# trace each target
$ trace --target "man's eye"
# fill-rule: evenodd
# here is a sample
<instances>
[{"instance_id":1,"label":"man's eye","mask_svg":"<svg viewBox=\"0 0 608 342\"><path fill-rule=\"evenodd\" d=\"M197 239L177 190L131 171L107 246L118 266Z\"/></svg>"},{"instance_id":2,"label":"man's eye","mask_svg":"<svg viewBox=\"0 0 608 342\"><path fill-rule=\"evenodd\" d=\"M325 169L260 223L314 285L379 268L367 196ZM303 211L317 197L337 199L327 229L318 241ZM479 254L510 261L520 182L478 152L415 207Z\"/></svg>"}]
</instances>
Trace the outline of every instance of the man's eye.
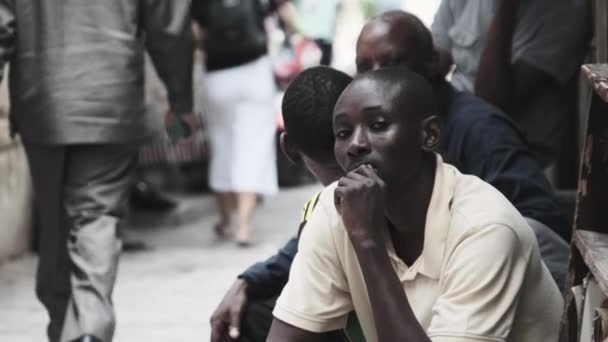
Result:
<instances>
[{"instance_id":1,"label":"man's eye","mask_svg":"<svg viewBox=\"0 0 608 342\"><path fill-rule=\"evenodd\" d=\"M350 131L345 129L340 130L336 131L335 136L336 138L341 139L347 138L350 134Z\"/></svg>"},{"instance_id":2,"label":"man's eye","mask_svg":"<svg viewBox=\"0 0 608 342\"><path fill-rule=\"evenodd\" d=\"M386 65L387 66L396 66L400 65L401 61L401 59L397 58L391 58L393 59L389 59Z\"/></svg>"},{"instance_id":3,"label":"man's eye","mask_svg":"<svg viewBox=\"0 0 608 342\"><path fill-rule=\"evenodd\" d=\"M401 58L387 58L381 61L381 66L384 67L390 67L397 66L401 65Z\"/></svg>"},{"instance_id":4,"label":"man's eye","mask_svg":"<svg viewBox=\"0 0 608 342\"><path fill-rule=\"evenodd\" d=\"M357 63L356 68L357 66L357 72L360 73L366 72L370 70L371 70L371 66L369 63L361 62L362 63Z\"/></svg>"},{"instance_id":5,"label":"man's eye","mask_svg":"<svg viewBox=\"0 0 608 342\"><path fill-rule=\"evenodd\" d=\"M371 126L370 126L373 131L381 131L387 128L388 127L388 123L383 121L376 121L371 124Z\"/></svg>"}]
</instances>

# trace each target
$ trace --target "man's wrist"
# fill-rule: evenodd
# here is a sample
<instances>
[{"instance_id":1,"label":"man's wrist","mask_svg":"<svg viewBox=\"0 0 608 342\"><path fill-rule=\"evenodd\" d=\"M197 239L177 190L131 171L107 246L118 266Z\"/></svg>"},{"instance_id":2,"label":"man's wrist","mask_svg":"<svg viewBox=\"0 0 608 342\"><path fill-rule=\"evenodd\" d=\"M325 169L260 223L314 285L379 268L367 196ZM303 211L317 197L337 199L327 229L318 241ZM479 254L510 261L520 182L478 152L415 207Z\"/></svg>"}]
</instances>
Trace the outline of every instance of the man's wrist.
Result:
<instances>
[{"instance_id":1,"label":"man's wrist","mask_svg":"<svg viewBox=\"0 0 608 342\"><path fill-rule=\"evenodd\" d=\"M235 289L236 289L245 293L247 295L250 287L250 283L246 276L242 274L237 277L237 278L234 284Z\"/></svg>"},{"instance_id":2,"label":"man's wrist","mask_svg":"<svg viewBox=\"0 0 608 342\"><path fill-rule=\"evenodd\" d=\"M377 219L371 220L366 223L360 222L353 224L352 229L349 229L350 233L349 236L355 249L370 250L376 249L385 250L385 244L382 238L382 232L386 226L384 218L382 215L382 219ZM358 234L355 232L366 232L362 234ZM367 232L373 232L371 234Z\"/></svg>"},{"instance_id":3,"label":"man's wrist","mask_svg":"<svg viewBox=\"0 0 608 342\"><path fill-rule=\"evenodd\" d=\"M249 285L246 279L242 278L237 278L235 284L235 286L239 288L239 289L246 290L248 289Z\"/></svg>"},{"instance_id":4,"label":"man's wrist","mask_svg":"<svg viewBox=\"0 0 608 342\"><path fill-rule=\"evenodd\" d=\"M363 271L368 272L369 271L375 274L382 274L386 270L392 267L386 246L382 243L383 244L376 244L375 246L371 247L360 246L354 247L355 253Z\"/></svg>"},{"instance_id":5,"label":"man's wrist","mask_svg":"<svg viewBox=\"0 0 608 342\"><path fill-rule=\"evenodd\" d=\"M352 237L351 235L351 242L357 255L363 257L376 259L380 257L386 253L386 246L384 242L381 238L374 238L370 236Z\"/></svg>"}]
</instances>

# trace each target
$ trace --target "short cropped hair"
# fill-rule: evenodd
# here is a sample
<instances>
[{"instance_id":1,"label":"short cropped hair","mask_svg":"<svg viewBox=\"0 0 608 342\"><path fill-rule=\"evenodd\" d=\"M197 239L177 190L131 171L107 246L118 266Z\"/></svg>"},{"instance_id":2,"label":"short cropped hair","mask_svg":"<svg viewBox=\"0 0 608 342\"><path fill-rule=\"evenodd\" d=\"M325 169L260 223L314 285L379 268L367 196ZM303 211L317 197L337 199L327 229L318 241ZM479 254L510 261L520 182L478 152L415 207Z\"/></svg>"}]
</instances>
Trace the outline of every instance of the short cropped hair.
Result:
<instances>
[{"instance_id":1,"label":"short cropped hair","mask_svg":"<svg viewBox=\"0 0 608 342\"><path fill-rule=\"evenodd\" d=\"M404 112L408 114L407 120L411 122L418 122L438 113L433 89L431 83L421 75L404 66L395 66L393 67L386 67L360 74L355 78L355 82L362 80L369 80L374 82L378 82L384 85L388 94L393 94L391 106L396 106L396 110Z\"/></svg>"},{"instance_id":2,"label":"short cropped hair","mask_svg":"<svg viewBox=\"0 0 608 342\"><path fill-rule=\"evenodd\" d=\"M343 90L351 83L352 79L349 75L329 67L319 66L304 70L292 81L286 90L282 102L282 112L286 131L292 143L296 145L305 155L316 160L322 160L333 154L334 138L332 120L334 107Z\"/></svg>"}]
</instances>

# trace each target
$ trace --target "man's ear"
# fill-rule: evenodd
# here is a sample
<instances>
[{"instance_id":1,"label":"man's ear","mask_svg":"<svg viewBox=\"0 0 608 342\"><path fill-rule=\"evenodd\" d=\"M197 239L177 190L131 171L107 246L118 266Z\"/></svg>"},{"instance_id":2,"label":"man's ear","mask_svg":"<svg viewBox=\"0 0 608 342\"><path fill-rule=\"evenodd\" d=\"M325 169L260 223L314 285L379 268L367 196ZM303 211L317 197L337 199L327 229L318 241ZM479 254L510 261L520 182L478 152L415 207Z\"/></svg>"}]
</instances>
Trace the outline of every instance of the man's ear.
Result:
<instances>
[{"instance_id":1,"label":"man's ear","mask_svg":"<svg viewBox=\"0 0 608 342\"><path fill-rule=\"evenodd\" d=\"M288 136L287 132L282 132L280 136L280 146L281 150L288 160L293 164L297 164L301 161L301 157L299 149L291 142Z\"/></svg>"},{"instance_id":2,"label":"man's ear","mask_svg":"<svg viewBox=\"0 0 608 342\"><path fill-rule=\"evenodd\" d=\"M451 53L448 51L435 47L433 53L433 57L430 62L432 80L444 80L450 72L454 63Z\"/></svg>"},{"instance_id":3,"label":"man's ear","mask_svg":"<svg viewBox=\"0 0 608 342\"><path fill-rule=\"evenodd\" d=\"M441 135L441 121L438 116L432 115L434 116L429 117L422 121L421 126L421 136L422 140L421 142L421 146L424 151L431 152L436 150L440 143Z\"/></svg>"}]
</instances>

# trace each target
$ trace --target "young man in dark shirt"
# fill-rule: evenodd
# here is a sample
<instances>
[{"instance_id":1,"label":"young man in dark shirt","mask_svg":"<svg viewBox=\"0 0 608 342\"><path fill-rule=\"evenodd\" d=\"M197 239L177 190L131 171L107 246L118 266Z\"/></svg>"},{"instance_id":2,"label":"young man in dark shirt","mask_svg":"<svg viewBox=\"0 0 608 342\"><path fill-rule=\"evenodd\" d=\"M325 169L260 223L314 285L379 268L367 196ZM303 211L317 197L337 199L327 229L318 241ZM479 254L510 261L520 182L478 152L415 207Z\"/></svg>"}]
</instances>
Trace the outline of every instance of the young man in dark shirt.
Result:
<instances>
[{"instance_id":1,"label":"young man in dark shirt","mask_svg":"<svg viewBox=\"0 0 608 342\"><path fill-rule=\"evenodd\" d=\"M441 145L438 150L446 162L458 167L461 172L475 175L494 186L518 209L535 231L544 261L561 287L567 264L569 231L567 221L561 212L553 191L543 174L541 165L535 160L517 126L497 108L470 94L458 92L446 82L437 67L437 59L430 33L415 16L401 11L391 11L371 19L364 28L357 43L357 67L359 72L395 65L405 65L422 75L431 82L435 90L444 124ZM254 265L240 275L237 284L246 284L247 289L234 285L225 298L213 317L227 316L229 312L243 312L249 300L277 297L286 283L293 258L297 251L297 235L285 245L277 254L266 261ZM231 323L237 328L240 323L239 319ZM315 140L313 132L308 140ZM327 145L326 149L331 150L333 146ZM268 318L271 309L267 308Z\"/></svg>"}]
</instances>

